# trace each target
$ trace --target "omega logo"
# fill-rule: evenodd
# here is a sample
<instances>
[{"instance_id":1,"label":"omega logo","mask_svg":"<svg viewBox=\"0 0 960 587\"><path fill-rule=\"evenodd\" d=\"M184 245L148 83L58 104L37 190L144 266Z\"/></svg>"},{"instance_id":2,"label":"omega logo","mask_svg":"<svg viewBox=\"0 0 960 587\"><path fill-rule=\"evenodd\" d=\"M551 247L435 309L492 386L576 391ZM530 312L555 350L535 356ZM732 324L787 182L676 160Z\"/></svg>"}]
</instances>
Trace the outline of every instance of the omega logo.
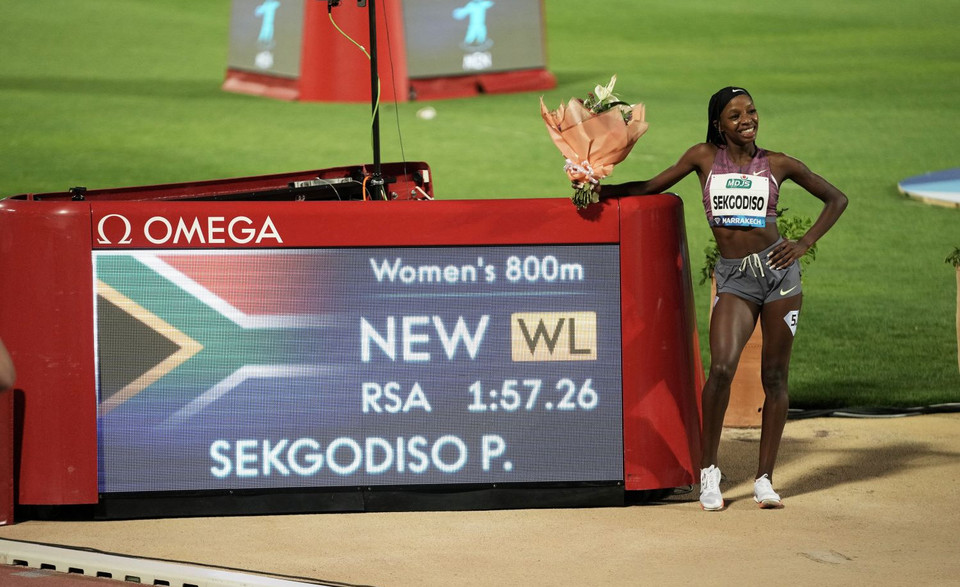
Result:
<instances>
[{"instance_id":1,"label":"omega logo","mask_svg":"<svg viewBox=\"0 0 960 587\"><path fill-rule=\"evenodd\" d=\"M190 220L179 216L175 221L162 216L155 216L148 219L143 225L143 237L150 243L155 245L176 244L244 244L253 242L258 244L265 240L272 240L281 245L283 241L272 220L268 215L263 222L258 224L246 216L237 216L230 219L220 216L212 216L204 218L194 217ZM124 245L132 243L131 235L133 231L131 223L126 217L120 214L108 214L101 218L97 226L98 239L97 243L101 245ZM108 231L112 236L119 234L119 225L123 226L123 235L114 243L107 235Z\"/></svg>"},{"instance_id":2,"label":"omega logo","mask_svg":"<svg viewBox=\"0 0 960 587\"><path fill-rule=\"evenodd\" d=\"M116 244L130 244L131 225L127 218L119 214L108 214L99 221L97 230L98 230L99 237L97 241L98 244L112 244L109 238L106 237L105 232L105 225L110 218L117 218L124 224L124 232L122 238Z\"/></svg>"}]
</instances>

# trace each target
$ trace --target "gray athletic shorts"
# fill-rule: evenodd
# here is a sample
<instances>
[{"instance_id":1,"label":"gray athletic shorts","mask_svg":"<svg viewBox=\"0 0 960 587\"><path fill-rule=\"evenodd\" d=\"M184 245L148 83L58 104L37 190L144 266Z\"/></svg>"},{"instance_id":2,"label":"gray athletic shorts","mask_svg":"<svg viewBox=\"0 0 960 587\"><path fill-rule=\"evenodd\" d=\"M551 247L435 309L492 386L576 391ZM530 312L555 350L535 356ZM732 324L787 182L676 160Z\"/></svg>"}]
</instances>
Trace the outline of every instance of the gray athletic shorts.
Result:
<instances>
[{"instance_id":1,"label":"gray athletic shorts","mask_svg":"<svg viewBox=\"0 0 960 587\"><path fill-rule=\"evenodd\" d=\"M759 305L785 298L801 294L801 271L799 261L795 261L785 269L776 270L767 265L767 254L784 239L780 239L764 250L740 259L719 258L714 270L718 294L729 293Z\"/></svg>"}]
</instances>

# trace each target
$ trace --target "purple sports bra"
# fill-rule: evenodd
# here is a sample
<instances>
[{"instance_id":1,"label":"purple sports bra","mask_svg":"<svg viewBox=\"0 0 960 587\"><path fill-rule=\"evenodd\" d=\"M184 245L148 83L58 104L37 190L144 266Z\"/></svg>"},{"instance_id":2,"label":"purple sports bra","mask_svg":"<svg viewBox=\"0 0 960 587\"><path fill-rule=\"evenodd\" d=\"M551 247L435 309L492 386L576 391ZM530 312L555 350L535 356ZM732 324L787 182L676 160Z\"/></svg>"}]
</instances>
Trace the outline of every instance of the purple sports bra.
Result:
<instances>
[{"instance_id":1,"label":"purple sports bra","mask_svg":"<svg viewBox=\"0 0 960 587\"><path fill-rule=\"evenodd\" d=\"M742 167L732 162L725 147L719 147L713 165L704 185L702 199L709 226L742 227L764 227L768 219L775 218L779 195L779 187L771 172L766 151L759 148L747 167Z\"/></svg>"}]
</instances>

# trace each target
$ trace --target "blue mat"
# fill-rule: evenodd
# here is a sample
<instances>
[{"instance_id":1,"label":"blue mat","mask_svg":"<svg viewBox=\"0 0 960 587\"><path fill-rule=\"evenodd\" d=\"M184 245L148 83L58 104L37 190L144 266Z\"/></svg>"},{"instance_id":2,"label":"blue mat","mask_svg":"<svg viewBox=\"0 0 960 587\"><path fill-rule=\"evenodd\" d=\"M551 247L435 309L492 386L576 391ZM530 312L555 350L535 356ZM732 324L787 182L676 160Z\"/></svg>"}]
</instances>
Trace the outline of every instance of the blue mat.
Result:
<instances>
[{"instance_id":1,"label":"blue mat","mask_svg":"<svg viewBox=\"0 0 960 587\"><path fill-rule=\"evenodd\" d=\"M911 177L901 181L898 185L899 190L906 195L923 200L929 203L960 206L960 167Z\"/></svg>"}]
</instances>

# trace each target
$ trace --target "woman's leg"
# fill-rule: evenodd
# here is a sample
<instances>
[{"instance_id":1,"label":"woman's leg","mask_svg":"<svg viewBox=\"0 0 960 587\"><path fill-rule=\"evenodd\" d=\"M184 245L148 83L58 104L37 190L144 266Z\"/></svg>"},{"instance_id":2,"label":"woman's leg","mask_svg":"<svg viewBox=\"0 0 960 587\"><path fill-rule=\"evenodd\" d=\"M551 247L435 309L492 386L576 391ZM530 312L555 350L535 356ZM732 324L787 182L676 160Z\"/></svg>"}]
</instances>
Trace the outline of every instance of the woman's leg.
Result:
<instances>
[{"instance_id":1,"label":"woman's leg","mask_svg":"<svg viewBox=\"0 0 960 587\"><path fill-rule=\"evenodd\" d=\"M701 468L707 468L711 465L717 465L717 456L725 411L729 402L730 388L742 350L754 330L760 310L760 306L732 294L721 293L713 311L710 327L710 342L711 364L707 380L702 393L703 422L701 440Z\"/></svg>"},{"instance_id":2,"label":"woman's leg","mask_svg":"<svg viewBox=\"0 0 960 587\"><path fill-rule=\"evenodd\" d=\"M761 325L763 337L761 376L765 397L762 413L762 417L759 462L756 479L766 474L771 481L789 406L788 385L788 374L794 336L802 302L802 294L765 304L761 312Z\"/></svg>"}]
</instances>

